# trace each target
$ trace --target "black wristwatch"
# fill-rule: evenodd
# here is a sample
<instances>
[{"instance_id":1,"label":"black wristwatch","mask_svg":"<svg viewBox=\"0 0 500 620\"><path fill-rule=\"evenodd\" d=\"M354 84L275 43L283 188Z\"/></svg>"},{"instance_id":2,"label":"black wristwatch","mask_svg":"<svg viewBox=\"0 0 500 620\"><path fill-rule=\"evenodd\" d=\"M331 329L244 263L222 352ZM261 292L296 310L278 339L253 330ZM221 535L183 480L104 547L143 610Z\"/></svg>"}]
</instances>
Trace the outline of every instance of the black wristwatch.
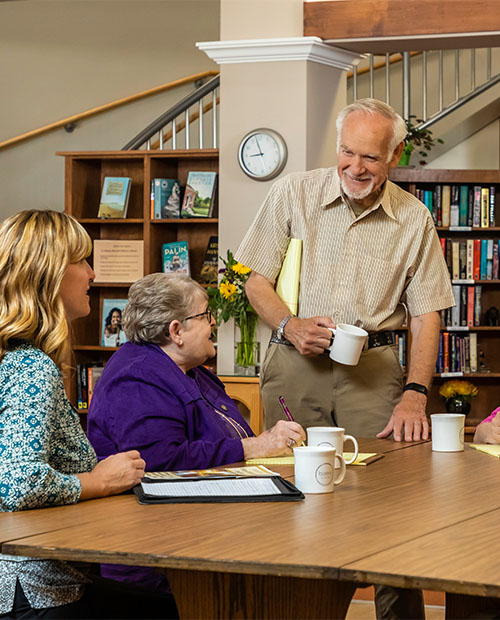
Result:
<instances>
[{"instance_id":1,"label":"black wristwatch","mask_svg":"<svg viewBox=\"0 0 500 620\"><path fill-rule=\"evenodd\" d=\"M411 383L408 383L404 386L403 391L404 392L409 390L418 392L423 394L428 397L428 391L427 387L421 384L413 382L409 382Z\"/></svg>"},{"instance_id":2,"label":"black wristwatch","mask_svg":"<svg viewBox=\"0 0 500 620\"><path fill-rule=\"evenodd\" d=\"M293 318L293 315L287 315L281 322L276 331L276 334L279 340L283 340L284 338L284 329L286 325L291 318Z\"/></svg>"}]
</instances>

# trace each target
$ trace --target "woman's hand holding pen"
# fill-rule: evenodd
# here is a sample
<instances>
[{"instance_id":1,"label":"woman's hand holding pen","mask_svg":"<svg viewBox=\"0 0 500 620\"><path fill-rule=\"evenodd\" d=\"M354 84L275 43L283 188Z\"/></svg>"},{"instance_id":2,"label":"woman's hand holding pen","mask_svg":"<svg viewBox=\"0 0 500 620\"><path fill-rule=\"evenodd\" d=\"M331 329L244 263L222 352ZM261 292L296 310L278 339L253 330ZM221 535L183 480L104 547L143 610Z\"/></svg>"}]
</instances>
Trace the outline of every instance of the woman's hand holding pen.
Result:
<instances>
[{"instance_id":1,"label":"woman's hand holding pen","mask_svg":"<svg viewBox=\"0 0 500 620\"><path fill-rule=\"evenodd\" d=\"M245 460L252 458L291 455L293 452L293 447L298 446L306 439L306 435L301 425L296 422L291 421L279 420L275 426L255 437L242 440Z\"/></svg>"}]
</instances>

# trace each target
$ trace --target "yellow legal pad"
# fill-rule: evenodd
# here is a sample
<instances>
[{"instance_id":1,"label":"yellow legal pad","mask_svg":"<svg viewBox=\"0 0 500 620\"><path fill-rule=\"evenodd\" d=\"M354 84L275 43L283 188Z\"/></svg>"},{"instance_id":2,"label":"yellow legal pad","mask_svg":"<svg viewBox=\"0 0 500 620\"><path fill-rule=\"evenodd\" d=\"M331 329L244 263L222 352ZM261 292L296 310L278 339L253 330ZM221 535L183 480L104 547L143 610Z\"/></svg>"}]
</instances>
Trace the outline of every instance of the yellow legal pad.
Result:
<instances>
[{"instance_id":1,"label":"yellow legal pad","mask_svg":"<svg viewBox=\"0 0 500 620\"><path fill-rule=\"evenodd\" d=\"M471 448L473 448L479 451L497 457L495 458L500 458L500 445L480 444L469 444Z\"/></svg>"},{"instance_id":2,"label":"yellow legal pad","mask_svg":"<svg viewBox=\"0 0 500 620\"><path fill-rule=\"evenodd\" d=\"M268 466L275 465L294 465L294 456L285 456L283 457L260 458L250 459L246 461L247 465L264 465ZM359 453L357 459L350 465L358 465L365 466L376 460L381 459L383 455L375 453ZM346 452L343 457L347 460L353 457L353 453Z\"/></svg>"}]
</instances>

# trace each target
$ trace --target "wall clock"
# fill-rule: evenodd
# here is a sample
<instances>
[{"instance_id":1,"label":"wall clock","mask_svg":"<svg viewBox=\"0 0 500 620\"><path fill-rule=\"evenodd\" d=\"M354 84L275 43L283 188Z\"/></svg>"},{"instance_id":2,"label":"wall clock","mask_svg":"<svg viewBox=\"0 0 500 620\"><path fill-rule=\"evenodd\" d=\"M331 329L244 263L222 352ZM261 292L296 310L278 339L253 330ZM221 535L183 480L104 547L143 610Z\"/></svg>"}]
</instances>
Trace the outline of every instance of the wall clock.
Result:
<instances>
[{"instance_id":1,"label":"wall clock","mask_svg":"<svg viewBox=\"0 0 500 620\"><path fill-rule=\"evenodd\" d=\"M265 181L275 178L283 169L287 160L287 146L282 136L274 130L264 128L260 128L252 131L245 135L239 146L238 153L239 164L244 173L254 180Z\"/></svg>"}]
</instances>

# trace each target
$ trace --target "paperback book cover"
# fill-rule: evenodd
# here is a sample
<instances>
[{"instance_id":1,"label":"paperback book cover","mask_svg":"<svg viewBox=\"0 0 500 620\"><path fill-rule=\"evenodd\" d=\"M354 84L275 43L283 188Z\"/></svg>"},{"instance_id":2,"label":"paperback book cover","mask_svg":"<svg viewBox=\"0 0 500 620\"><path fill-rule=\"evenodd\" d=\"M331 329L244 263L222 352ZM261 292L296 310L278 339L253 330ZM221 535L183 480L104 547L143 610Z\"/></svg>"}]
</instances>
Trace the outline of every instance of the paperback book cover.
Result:
<instances>
[{"instance_id":1,"label":"paperback book cover","mask_svg":"<svg viewBox=\"0 0 500 620\"><path fill-rule=\"evenodd\" d=\"M181 217L213 217L215 212L215 196L217 173L213 172L197 171L189 171L181 211Z\"/></svg>"},{"instance_id":2,"label":"paperback book cover","mask_svg":"<svg viewBox=\"0 0 500 620\"><path fill-rule=\"evenodd\" d=\"M200 274L198 280L201 284L216 287L218 283L218 236L210 236Z\"/></svg>"},{"instance_id":3,"label":"paperback book cover","mask_svg":"<svg viewBox=\"0 0 500 620\"><path fill-rule=\"evenodd\" d=\"M176 179L156 178L152 180L152 215L153 219L163 219L180 218L180 181Z\"/></svg>"},{"instance_id":4,"label":"paperback book cover","mask_svg":"<svg viewBox=\"0 0 500 620\"><path fill-rule=\"evenodd\" d=\"M181 273L190 276L190 269L188 247L187 241L179 241L162 244L162 267L164 273Z\"/></svg>"},{"instance_id":5,"label":"paperback book cover","mask_svg":"<svg viewBox=\"0 0 500 620\"><path fill-rule=\"evenodd\" d=\"M98 218L126 218L130 193L131 181L131 177L105 177L101 197L98 214Z\"/></svg>"},{"instance_id":6,"label":"paperback book cover","mask_svg":"<svg viewBox=\"0 0 500 620\"><path fill-rule=\"evenodd\" d=\"M127 304L127 299L102 299L101 327L101 346L108 347L117 347L128 341L122 326L122 314L123 310Z\"/></svg>"}]
</instances>

